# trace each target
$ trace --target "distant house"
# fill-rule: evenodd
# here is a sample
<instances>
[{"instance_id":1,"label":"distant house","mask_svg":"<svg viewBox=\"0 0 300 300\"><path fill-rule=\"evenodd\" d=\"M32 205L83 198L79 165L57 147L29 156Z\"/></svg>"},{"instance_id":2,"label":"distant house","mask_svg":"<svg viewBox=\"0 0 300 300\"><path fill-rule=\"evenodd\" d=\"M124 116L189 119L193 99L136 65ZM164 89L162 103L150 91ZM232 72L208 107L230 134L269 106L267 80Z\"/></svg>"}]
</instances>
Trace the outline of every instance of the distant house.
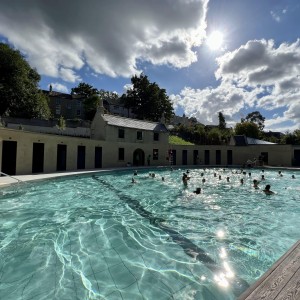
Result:
<instances>
[{"instance_id":1,"label":"distant house","mask_svg":"<svg viewBox=\"0 0 300 300\"><path fill-rule=\"evenodd\" d=\"M190 118L185 116L185 114L182 115L184 116L179 116L175 115L171 118L170 123L170 125L182 125L189 126L195 124L199 124L201 123L197 122L197 119L193 117Z\"/></svg>"},{"instance_id":2,"label":"distant house","mask_svg":"<svg viewBox=\"0 0 300 300\"><path fill-rule=\"evenodd\" d=\"M42 91L49 99L49 106L51 113L54 118L58 118L62 116L66 119L85 119L85 114L83 104L84 97L80 95L61 93L62 92L48 91L44 90Z\"/></svg>"},{"instance_id":3,"label":"distant house","mask_svg":"<svg viewBox=\"0 0 300 300\"><path fill-rule=\"evenodd\" d=\"M49 99L49 106L51 113L54 118L58 118L62 116L66 119L85 119L85 112L83 102L85 98L84 96L75 94L69 94L53 91L42 90L42 91ZM119 98L108 98L103 100L103 105L107 113L118 115L124 117L135 118L136 116L131 110L124 107Z\"/></svg>"},{"instance_id":4,"label":"distant house","mask_svg":"<svg viewBox=\"0 0 300 300\"><path fill-rule=\"evenodd\" d=\"M103 105L106 111L111 114L118 115L122 117L133 118L137 117L136 116L132 111L132 109L125 108L123 104L121 102L120 98L107 98L103 100Z\"/></svg>"}]
</instances>

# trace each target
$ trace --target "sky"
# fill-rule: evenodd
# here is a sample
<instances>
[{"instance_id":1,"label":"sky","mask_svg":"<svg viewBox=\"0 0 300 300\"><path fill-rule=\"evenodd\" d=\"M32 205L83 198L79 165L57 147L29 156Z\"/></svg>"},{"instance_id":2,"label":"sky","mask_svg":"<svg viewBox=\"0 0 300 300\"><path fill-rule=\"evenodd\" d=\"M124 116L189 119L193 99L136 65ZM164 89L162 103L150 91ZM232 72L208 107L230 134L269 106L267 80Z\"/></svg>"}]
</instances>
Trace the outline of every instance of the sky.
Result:
<instances>
[{"instance_id":1,"label":"sky","mask_svg":"<svg viewBox=\"0 0 300 300\"><path fill-rule=\"evenodd\" d=\"M36 68L41 77L40 88L48 90L51 83L54 90L68 93L82 81L96 88L123 94L130 85L132 76L143 72L150 80L166 90L176 114L195 118L205 125L218 124L218 111L223 113L228 127L232 127L249 113L259 111L265 118L265 130L286 132L300 129L300 0L87 0L83 1L69 0L0 0L0 41L9 44L14 48L20 50L32 67Z\"/></svg>"}]
</instances>

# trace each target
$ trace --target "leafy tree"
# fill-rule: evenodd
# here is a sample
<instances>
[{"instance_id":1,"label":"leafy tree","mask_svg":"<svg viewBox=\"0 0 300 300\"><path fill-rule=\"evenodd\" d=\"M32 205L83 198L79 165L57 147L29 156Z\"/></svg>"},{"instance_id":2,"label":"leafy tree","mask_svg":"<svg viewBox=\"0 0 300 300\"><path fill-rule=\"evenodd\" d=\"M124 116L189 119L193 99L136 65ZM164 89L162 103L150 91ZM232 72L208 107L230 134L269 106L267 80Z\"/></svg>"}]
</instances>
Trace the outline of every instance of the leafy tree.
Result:
<instances>
[{"instance_id":1,"label":"leafy tree","mask_svg":"<svg viewBox=\"0 0 300 300\"><path fill-rule=\"evenodd\" d=\"M31 68L28 63L18 50L11 49L9 45L0 42L0 116L6 114L12 117L35 118L49 118L50 114L50 110L48 104L48 98L38 89L38 83L40 80L40 76L35 69Z\"/></svg>"},{"instance_id":2,"label":"leafy tree","mask_svg":"<svg viewBox=\"0 0 300 300\"><path fill-rule=\"evenodd\" d=\"M96 88L86 83L83 82L79 83L77 87L71 89L71 93L74 94L80 95L84 97L85 98L92 96L99 93L99 92Z\"/></svg>"},{"instance_id":3,"label":"leafy tree","mask_svg":"<svg viewBox=\"0 0 300 300\"><path fill-rule=\"evenodd\" d=\"M195 125L193 134L194 138L194 142L197 144L202 144L202 145L206 143L206 133L204 125L198 124L196 125Z\"/></svg>"},{"instance_id":4,"label":"leafy tree","mask_svg":"<svg viewBox=\"0 0 300 300\"><path fill-rule=\"evenodd\" d=\"M248 122L244 122L240 123L237 123L234 130L236 135L246 135L247 137L258 138L259 138L259 133L260 133L258 125L254 124L256 123Z\"/></svg>"},{"instance_id":5,"label":"leafy tree","mask_svg":"<svg viewBox=\"0 0 300 300\"><path fill-rule=\"evenodd\" d=\"M293 132L294 133L287 132L283 138L282 141L283 144L300 145L300 130L298 129Z\"/></svg>"},{"instance_id":6,"label":"leafy tree","mask_svg":"<svg viewBox=\"0 0 300 300\"><path fill-rule=\"evenodd\" d=\"M89 84L83 83L79 83L77 87L70 89L73 94L81 95L84 99L83 100L84 109L85 113L85 118L88 120L93 120L101 99L104 101L104 100L109 99L118 99L118 94L111 92L103 90L104 89L98 90Z\"/></svg>"},{"instance_id":7,"label":"leafy tree","mask_svg":"<svg viewBox=\"0 0 300 300\"><path fill-rule=\"evenodd\" d=\"M56 125L60 132L62 133L63 129L64 131L66 127L66 122L63 116L60 116L59 120L58 118L58 122L57 125Z\"/></svg>"},{"instance_id":8,"label":"leafy tree","mask_svg":"<svg viewBox=\"0 0 300 300\"><path fill-rule=\"evenodd\" d=\"M217 128L212 128L212 130L211 128L207 134L207 143L213 145L217 145L221 144L221 133L219 129Z\"/></svg>"},{"instance_id":9,"label":"leafy tree","mask_svg":"<svg viewBox=\"0 0 300 300\"><path fill-rule=\"evenodd\" d=\"M263 131L264 127L265 116L264 118L258 111L254 111L254 112L248 114L244 120L242 117L241 121L242 123L246 122L250 122L256 124L258 127L259 131Z\"/></svg>"},{"instance_id":10,"label":"leafy tree","mask_svg":"<svg viewBox=\"0 0 300 300\"><path fill-rule=\"evenodd\" d=\"M222 130L226 129L226 123L225 118L222 112L220 112L218 113L219 125L219 129Z\"/></svg>"},{"instance_id":11,"label":"leafy tree","mask_svg":"<svg viewBox=\"0 0 300 300\"><path fill-rule=\"evenodd\" d=\"M163 117L168 121L173 115L173 108L165 89L161 89L155 82L151 83L146 75L142 74L139 77L135 75L131 78L131 82L134 88L128 90L127 93L122 95L121 99L127 109L131 108L133 113L135 113L139 119L145 119L153 121L159 121Z\"/></svg>"}]
</instances>

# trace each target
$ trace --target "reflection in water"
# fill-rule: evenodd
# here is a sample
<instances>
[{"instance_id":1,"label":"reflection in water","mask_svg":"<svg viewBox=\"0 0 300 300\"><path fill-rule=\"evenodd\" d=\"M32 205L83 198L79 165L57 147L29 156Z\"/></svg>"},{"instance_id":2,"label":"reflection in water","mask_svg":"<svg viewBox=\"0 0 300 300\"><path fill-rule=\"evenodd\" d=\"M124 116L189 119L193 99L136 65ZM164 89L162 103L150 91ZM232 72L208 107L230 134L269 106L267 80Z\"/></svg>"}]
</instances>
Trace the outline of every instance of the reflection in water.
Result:
<instances>
[{"instance_id":1,"label":"reflection in water","mask_svg":"<svg viewBox=\"0 0 300 300\"><path fill-rule=\"evenodd\" d=\"M292 183L294 188L290 188L289 182L283 183L284 178L272 177L268 170L264 173L267 181L279 192L273 197L267 197L258 190L254 190L250 179L244 175L244 185L239 184L242 174L231 174L231 170L191 170L188 187L184 189L181 180L182 170L170 172L163 170L155 170L156 178L149 178L148 171L137 173L137 184L131 185L132 172L105 173L97 176L100 180L93 180L90 176L53 180L20 188L17 193L7 188L0 193L0 299L108 299L112 298L127 299L183 299L189 296L194 299L234 300L249 285L241 278L246 278L251 283L271 266L274 261L286 251L298 236L299 221L299 208L297 186L299 175ZM202 193L196 196L192 191L201 185ZM206 180L205 184L201 184L201 175L204 171ZM222 174L222 180L213 177L214 172ZM259 172L252 170L252 178L258 177ZM230 182L225 181L230 175ZM166 181L160 180L163 175Z\"/></svg>"}]
</instances>

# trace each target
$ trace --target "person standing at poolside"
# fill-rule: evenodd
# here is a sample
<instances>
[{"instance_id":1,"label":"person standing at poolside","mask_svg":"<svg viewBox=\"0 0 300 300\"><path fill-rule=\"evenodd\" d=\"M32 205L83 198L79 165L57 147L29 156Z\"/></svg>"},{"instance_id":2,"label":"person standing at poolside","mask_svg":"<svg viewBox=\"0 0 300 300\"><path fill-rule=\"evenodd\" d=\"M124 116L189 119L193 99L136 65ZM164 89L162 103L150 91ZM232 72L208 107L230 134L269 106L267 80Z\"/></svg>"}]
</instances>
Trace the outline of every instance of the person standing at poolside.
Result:
<instances>
[{"instance_id":1,"label":"person standing at poolside","mask_svg":"<svg viewBox=\"0 0 300 300\"><path fill-rule=\"evenodd\" d=\"M150 162L151 156L150 153L147 158L147 162L148 166L150 166Z\"/></svg>"}]
</instances>

